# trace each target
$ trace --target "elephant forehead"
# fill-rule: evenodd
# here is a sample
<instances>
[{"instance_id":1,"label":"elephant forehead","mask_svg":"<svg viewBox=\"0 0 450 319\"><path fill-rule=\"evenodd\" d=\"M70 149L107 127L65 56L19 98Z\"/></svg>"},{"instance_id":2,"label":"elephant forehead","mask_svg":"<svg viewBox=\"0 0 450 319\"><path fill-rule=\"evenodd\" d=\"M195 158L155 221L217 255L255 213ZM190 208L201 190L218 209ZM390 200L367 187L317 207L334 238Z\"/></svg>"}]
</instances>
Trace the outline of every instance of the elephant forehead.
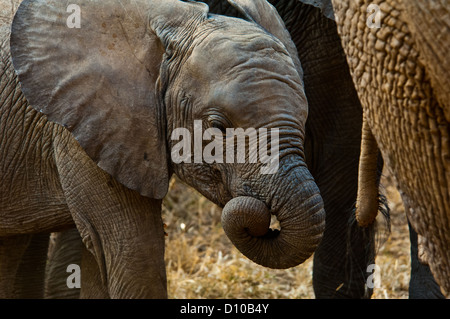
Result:
<instances>
[{"instance_id":1,"label":"elephant forehead","mask_svg":"<svg viewBox=\"0 0 450 319\"><path fill-rule=\"evenodd\" d=\"M257 76L250 81L242 81L237 77L226 81L222 81L212 86L207 97L206 106L221 109L231 119L236 123L246 123L271 122L281 118L291 120L295 122L302 123L306 120L307 114L307 102L305 96L300 92L291 86L287 80L282 78L275 79L261 74L260 77Z\"/></svg>"},{"instance_id":2,"label":"elephant forehead","mask_svg":"<svg viewBox=\"0 0 450 319\"><path fill-rule=\"evenodd\" d=\"M216 79L230 72L243 71L258 68L263 68L274 71L280 70L282 73L294 76L297 74L292 60L284 46L275 38L258 27L254 26L245 28L237 29L229 28L222 31L214 31L197 43L190 56L187 60L187 68L201 77L206 77L212 80Z\"/></svg>"},{"instance_id":3,"label":"elephant forehead","mask_svg":"<svg viewBox=\"0 0 450 319\"><path fill-rule=\"evenodd\" d=\"M239 119L235 122L248 123L253 123L260 118L268 120L282 116L287 116L297 121L305 121L307 114L307 104L302 83L293 61L282 43L256 25L249 26L246 23L245 27L230 27L212 32L196 44L184 66L183 86L189 86L197 92L201 91L201 109L213 107L221 110L232 119Z\"/></svg>"}]
</instances>

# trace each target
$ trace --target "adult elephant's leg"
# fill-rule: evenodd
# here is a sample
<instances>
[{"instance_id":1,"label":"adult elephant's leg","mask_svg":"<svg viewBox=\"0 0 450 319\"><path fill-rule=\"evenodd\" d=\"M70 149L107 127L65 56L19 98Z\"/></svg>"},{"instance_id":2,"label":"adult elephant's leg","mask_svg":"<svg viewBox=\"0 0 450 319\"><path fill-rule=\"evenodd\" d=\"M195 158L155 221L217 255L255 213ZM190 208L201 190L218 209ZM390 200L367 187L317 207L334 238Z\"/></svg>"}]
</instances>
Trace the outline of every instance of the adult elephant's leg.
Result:
<instances>
[{"instance_id":1,"label":"adult elephant's leg","mask_svg":"<svg viewBox=\"0 0 450 319\"><path fill-rule=\"evenodd\" d=\"M68 230L52 234L51 241L48 253L48 262L46 266L45 298L52 299L78 299L81 291L77 288L69 288L67 284L67 278L71 274L67 272L67 267L72 264L81 266L81 255L83 245L78 230L74 228Z\"/></svg>"},{"instance_id":2,"label":"adult elephant's leg","mask_svg":"<svg viewBox=\"0 0 450 319\"><path fill-rule=\"evenodd\" d=\"M49 233L43 233L41 234L36 234L32 235L29 243L22 256L16 275L14 287L15 294L17 298L25 299L28 298L35 299L44 297L44 287L45 269L49 239Z\"/></svg>"},{"instance_id":3,"label":"adult elephant's leg","mask_svg":"<svg viewBox=\"0 0 450 319\"><path fill-rule=\"evenodd\" d=\"M411 253L411 275L409 287L409 299L441 299L445 298L442 293L439 286L436 282L432 274L428 265L422 263L419 259L418 238L417 234L409 222L408 221L409 233L410 231Z\"/></svg>"},{"instance_id":4,"label":"adult elephant's leg","mask_svg":"<svg viewBox=\"0 0 450 319\"><path fill-rule=\"evenodd\" d=\"M99 168L86 154L72 136L65 130L61 128L55 133L54 139L56 162L67 203L83 241L88 250L93 254L100 269L103 284L107 286L110 298L167 298L166 277L164 259L164 234L161 216L161 200L154 200L140 196L139 193L126 188Z\"/></svg>"},{"instance_id":5,"label":"adult elephant's leg","mask_svg":"<svg viewBox=\"0 0 450 319\"><path fill-rule=\"evenodd\" d=\"M374 254L373 239L368 231L355 227L350 229L349 222L356 199L358 166L361 139L362 111L347 65L337 32L335 22L324 17L318 8L292 1L281 1L276 4L297 46L304 73L305 90L309 105L309 115L307 124L306 151L307 163L319 187L324 202L326 214L326 227L323 239L314 256L313 282L315 293L317 298L346 297L357 298L367 296L365 289L367 265L373 263ZM349 231L352 237L348 238Z\"/></svg>"},{"instance_id":6,"label":"adult elephant's leg","mask_svg":"<svg viewBox=\"0 0 450 319\"><path fill-rule=\"evenodd\" d=\"M46 272L45 298L50 299L76 299L80 298L87 299L102 299L109 298L107 287L102 282L99 267L94 257L86 248L83 244L77 228L73 228L68 230L52 234L51 243L48 255L49 255ZM79 266L81 270L80 287L69 287L67 282L68 278L71 274L67 270L68 265L75 265Z\"/></svg>"},{"instance_id":7,"label":"adult elephant's leg","mask_svg":"<svg viewBox=\"0 0 450 319\"><path fill-rule=\"evenodd\" d=\"M0 238L0 298L16 298L20 297L16 290L15 284L21 263L22 259L26 254L27 249L30 245L32 243L33 235L19 235L17 236L4 237Z\"/></svg>"},{"instance_id":8,"label":"adult elephant's leg","mask_svg":"<svg viewBox=\"0 0 450 319\"><path fill-rule=\"evenodd\" d=\"M46 272L45 298L52 299L76 299L80 298L87 299L102 299L109 298L107 287L102 282L99 267L93 255L85 247L79 234L78 229L74 228L58 233L54 233L51 239L52 243L49 250L49 255ZM67 267L72 264L76 265L81 268L81 287L68 287L67 280L70 273L67 272Z\"/></svg>"}]
</instances>

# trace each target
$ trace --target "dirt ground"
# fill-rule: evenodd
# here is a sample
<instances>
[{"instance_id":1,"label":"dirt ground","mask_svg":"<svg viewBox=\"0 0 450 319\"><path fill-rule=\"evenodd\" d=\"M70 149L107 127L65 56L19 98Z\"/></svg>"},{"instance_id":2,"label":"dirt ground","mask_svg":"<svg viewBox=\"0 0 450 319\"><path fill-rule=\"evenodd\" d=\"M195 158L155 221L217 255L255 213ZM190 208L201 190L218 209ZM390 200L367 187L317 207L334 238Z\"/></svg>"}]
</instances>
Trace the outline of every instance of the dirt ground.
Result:
<instances>
[{"instance_id":1,"label":"dirt ground","mask_svg":"<svg viewBox=\"0 0 450 319\"><path fill-rule=\"evenodd\" d=\"M190 188L173 178L169 193L164 200L163 211L163 219L166 225L166 258L169 298L191 298L195 299L206 298L260 298L264 299L279 298L299 298L304 299L315 298L312 286L312 257L303 264L287 270L271 270L253 263L235 249L224 233L220 221L221 209ZM375 288L372 298L379 299L399 299L408 298L408 289L410 273L409 234L403 206L399 194L388 177L383 177L381 190L387 196L391 210L391 234L380 248L375 262L380 268L380 288Z\"/></svg>"}]
</instances>

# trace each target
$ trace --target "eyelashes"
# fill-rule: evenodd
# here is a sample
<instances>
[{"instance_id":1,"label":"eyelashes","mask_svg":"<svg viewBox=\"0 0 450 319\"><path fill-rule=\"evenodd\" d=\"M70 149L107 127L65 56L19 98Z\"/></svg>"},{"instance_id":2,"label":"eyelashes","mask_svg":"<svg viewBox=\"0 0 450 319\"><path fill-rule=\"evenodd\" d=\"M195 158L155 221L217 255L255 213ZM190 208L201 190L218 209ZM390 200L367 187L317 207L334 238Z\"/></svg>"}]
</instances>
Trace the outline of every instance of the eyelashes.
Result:
<instances>
[{"instance_id":1,"label":"eyelashes","mask_svg":"<svg viewBox=\"0 0 450 319\"><path fill-rule=\"evenodd\" d=\"M223 134L226 134L226 129L225 125L221 122L216 120L212 120L211 122L210 120L210 127L219 129Z\"/></svg>"},{"instance_id":2,"label":"eyelashes","mask_svg":"<svg viewBox=\"0 0 450 319\"><path fill-rule=\"evenodd\" d=\"M224 134L226 134L226 129L232 127L231 122L222 115L216 114L209 114L207 117L207 121L209 125L209 127L218 129Z\"/></svg>"}]
</instances>

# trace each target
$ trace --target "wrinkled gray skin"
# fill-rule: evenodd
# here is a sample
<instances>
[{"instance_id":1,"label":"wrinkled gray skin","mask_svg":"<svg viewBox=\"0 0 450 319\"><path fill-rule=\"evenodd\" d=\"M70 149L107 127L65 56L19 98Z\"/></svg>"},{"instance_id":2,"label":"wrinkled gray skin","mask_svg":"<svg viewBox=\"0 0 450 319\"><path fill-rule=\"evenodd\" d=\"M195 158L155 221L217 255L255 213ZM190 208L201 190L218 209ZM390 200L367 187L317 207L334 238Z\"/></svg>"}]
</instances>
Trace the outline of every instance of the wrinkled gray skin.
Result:
<instances>
[{"instance_id":1,"label":"wrinkled gray skin","mask_svg":"<svg viewBox=\"0 0 450 319\"><path fill-rule=\"evenodd\" d=\"M314 265L313 282L316 298L356 298L369 297L372 291L365 289L367 277L371 274L366 272L367 266L373 262L375 250L372 242L373 236L372 230L366 230L353 226L349 228L348 221L352 218L357 189L358 158L360 153L362 113L361 106L354 87L336 29L336 25L333 20L324 17L321 10L312 6L303 4L298 1L282 1L270 1L278 10L293 38L298 50L304 74L305 92L308 99L309 114L306 126L306 158L307 164L320 188L326 211L326 230L322 241L314 255ZM211 0L207 2L212 12L234 16L243 16L224 0ZM60 280L65 286L65 272Z\"/></svg>"},{"instance_id":2,"label":"wrinkled gray skin","mask_svg":"<svg viewBox=\"0 0 450 319\"><path fill-rule=\"evenodd\" d=\"M347 221L353 215L349 208L354 205L356 194L358 160L360 149L360 135L362 123L362 115L360 103L353 85L337 31L331 2L303 1L307 4L314 2L319 8L303 4L298 1L286 1L272 0L291 34L299 52L304 74L305 90L309 106L309 115L306 127L306 160L311 172L319 186L325 204L327 225L324 237L315 254L313 280L316 297L369 297L371 292L364 289L368 274L365 270L368 264L373 263L374 246L370 244L371 236L358 227L348 230ZM444 298L432 275L428 266L419 261L417 234L409 223L411 246L411 277L409 291L410 298ZM232 15L240 15L225 1L207 1L212 11ZM347 234L350 230L354 239L351 243L349 252L345 245L348 241ZM336 289L341 283L345 283L337 292ZM335 184L334 180L340 180L339 186ZM380 161L378 173L382 172Z\"/></svg>"},{"instance_id":3,"label":"wrinkled gray skin","mask_svg":"<svg viewBox=\"0 0 450 319\"><path fill-rule=\"evenodd\" d=\"M365 271L374 259L373 235L371 230L366 230L353 226L349 228L348 222L353 216L352 209L356 200L358 161L360 151L362 114L361 107L347 65L336 29L336 25L333 20L324 17L320 9L294 1L271 1L285 22L299 51L304 76L305 92L308 99L309 114L306 126L306 162L321 190L326 212L326 229L323 240L314 254L314 265L313 282L316 298L355 298L370 297L371 291L365 288L367 278L370 274ZM234 16L243 16L225 1L206 0L212 12ZM65 289L66 272L53 275ZM79 292L75 289L68 291L70 297L76 298ZM65 295L58 291L54 296ZM65 258L64 263L69 263Z\"/></svg>"},{"instance_id":4,"label":"wrinkled gray skin","mask_svg":"<svg viewBox=\"0 0 450 319\"><path fill-rule=\"evenodd\" d=\"M288 268L303 262L313 253L322 238L325 214L319 191L305 164L303 144L307 107L297 54L280 18L264 1L234 1L251 22L209 14L206 6L200 3L175 1L72 1L83 8L82 29L68 28L66 5L60 1L25 1L19 9L12 26L10 46L16 77L9 54L8 31L12 9L11 2L2 3L1 80L0 129L2 133L0 179L0 295L6 297L36 297L42 295L43 266L45 262L48 233L76 226L83 240L81 297L144 298L167 298L164 256L164 234L161 218L161 200L167 191L169 176L174 173L229 213L231 226L230 239L246 256L263 265L275 268ZM280 167L274 175L258 174L262 164L176 164L170 161L170 151L175 141L169 139L174 128L183 127L191 129L195 119L202 119L204 127L215 127L218 134L225 127L279 128L280 132ZM250 234L253 227L260 229L259 220L253 220L258 206L265 216L277 215L282 231L272 234L268 228L257 236ZM26 271L31 259L40 261L38 271ZM242 219L246 221L245 226L235 222ZM248 205L249 199L258 205Z\"/></svg>"},{"instance_id":5,"label":"wrinkled gray skin","mask_svg":"<svg viewBox=\"0 0 450 319\"><path fill-rule=\"evenodd\" d=\"M316 297L356 297L369 296L371 291L365 291L364 287L368 274L364 271L369 263L373 263L373 247L370 243L371 236L367 237L361 229L355 227L352 231L355 241L351 241L350 255L345 246L348 229L347 221L352 213L350 208L354 205L356 194L356 185L362 116L360 107L347 67L334 22L323 17L319 9L304 5L297 1L271 1L277 8L284 20L298 48L305 76L305 89L310 108L306 131L307 163L321 190L327 214L327 227L321 244L315 254L313 280ZM427 267L419 263L417 256L417 236L411 227L411 238L412 268L411 272L410 297L415 298L442 296ZM48 297L77 297L79 293L77 289L67 291L65 283L68 273L59 271L50 277L59 279L60 292L56 286L46 293ZM224 1L208 1L213 12L237 15L236 11ZM62 264L79 263L79 256L64 252L61 256ZM77 231L70 231L62 236L77 238ZM339 185L334 184L335 179L340 181ZM340 290L335 289L344 283Z\"/></svg>"}]
</instances>

